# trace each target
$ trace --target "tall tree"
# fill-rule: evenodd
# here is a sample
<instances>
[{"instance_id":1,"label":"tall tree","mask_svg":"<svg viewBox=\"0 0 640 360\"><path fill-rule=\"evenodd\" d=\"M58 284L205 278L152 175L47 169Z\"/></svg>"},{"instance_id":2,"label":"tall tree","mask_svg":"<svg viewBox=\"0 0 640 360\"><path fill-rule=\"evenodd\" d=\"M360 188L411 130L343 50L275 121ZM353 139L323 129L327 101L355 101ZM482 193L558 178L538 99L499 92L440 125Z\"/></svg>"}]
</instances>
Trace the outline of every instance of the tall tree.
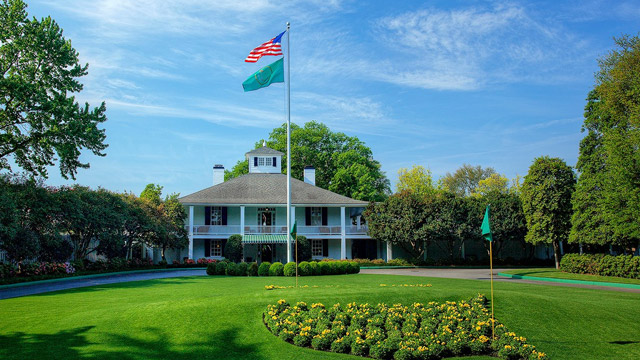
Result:
<instances>
[{"instance_id":1,"label":"tall tree","mask_svg":"<svg viewBox=\"0 0 640 360\"><path fill-rule=\"evenodd\" d=\"M477 197L481 197L493 192L502 193L506 193L510 190L508 185L509 181L505 176L495 173L486 178L479 181L475 189L472 189L471 196Z\"/></svg>"},{"instance_id":2,"label":"tall tree","mask_svg":"<svg viewBox=\"0 0 640 360\"><path fill-rule=\"evenodd\" d=\"M468 196L476 189L480 181L487 178L496 172L492 167L483 168L480 166L473 166L468 164L464 164L452 174L448 172L447 174L440 179L440 184L442 188L461 196Z\"/></svg>"},{"instance_id":3,"label":"tall tree","mask_svg":"<svg viewBox=\"0 0 640 360\"><path fill-rule=\"evenodd\" d=\"M435 191L431 172L430 170L418 165L414 165L411 169L402 168L398 170L398 182L396 186L397 192L410 191L422 196L424 196Z\"/></svg>"},{"instance_id":4,"label":"tall tree","mask_svg":"<svg viewBox=\"0 0 640 360\"><path fill-rule=\"evenodd\" d=\"M314 121L306 123L303 128L295 124L291 124L291 151L292 155L291 164L292 177L302 180L304 167L310 165L316 168L316 186L333 191L342 195L365 201L381 201L389 194L389 181L381 170L380 163L373 159L372 150L356 137L351 137L339 132L333 132L324 124ZM286 123L282 126L274 129L270 134L267 144L270 148L286 153L286 130ZM225 171L225 180L247 173L249 164L245 161L240 161L229 171ZM262 146L262 141L258 141L254 147L258 148ZM283 164L286 163L286 154L283 158ZM281 169L286 174L286 166Z\"/></svg>"},{"instance_id":5,"label":"tall tree","mask_svg":"<svg viewBox=\"0 0 640 360\"><path fill-rule=\"evenodd\" d=\"M71 46L71 41L64 38L60 27L49 17L41 19L28 19L25 2L18 0L3 0L0 6L0 169L11 169L11 160L28 173L48 177L46 167L58 160L61 176L74 178L78 168L89 168L89 163L80 162L81 149L87 149L97 156L104 156L103 151L106 147L104 130L98 129L98 125L106 120L104 102L98 107L91 109L88 103L81 107L72 94L80 92L84 87L77 79L87 74L88 65L79 64L77 51Z\"/></svg>"},{"instance_id":6,"label":"tall tree","mask_svg":"<svg viewBox=\"0 0 640 360\"><path fill-rule=\"evenodd\" d=\"M517 193L509 191L490 191L479 198L476 207L476 219L482 220L487 204L491 204L491 228L493 235L493 251L497 259L502 257L502 251L507 244L512 243L518 244L526 255L528 247L525 238L527 227L521 199ZM489 245L487 241L482 241L487 251L489 251Z\"/></svg>"},{"instance_id":7,"label":"tall tree","mask_svg":"<svg viewBox=\"0 0 640 360\"><path fill-rule=\"evenodd\" d=\"M561 159L544 156L535 159L526 176L522 188L522 202L528 230L525 240L533 244L543 243L552 244L554 251L555 265L559 269L559 242L567 240L571 225L572 208L571 203L572 194L575 186L575 175L570 167Z\"/></svg>"},{"instance_id":8,"label":"tall tree","mask_svg":"<svg viewBox=\"0 0 640 360\"><path fill-rule=\"evenodd\" d=\"M385 201L378 203L371 203L366 210L364 215L368 223L368 233L371 237L381 241L389 242L401 247L415 259L421 259L424 253L426 242L428 238L426 231L425 212L426 205L424 197L409 191L403 191L388 197Z\"/></svg>"}]
</instances>

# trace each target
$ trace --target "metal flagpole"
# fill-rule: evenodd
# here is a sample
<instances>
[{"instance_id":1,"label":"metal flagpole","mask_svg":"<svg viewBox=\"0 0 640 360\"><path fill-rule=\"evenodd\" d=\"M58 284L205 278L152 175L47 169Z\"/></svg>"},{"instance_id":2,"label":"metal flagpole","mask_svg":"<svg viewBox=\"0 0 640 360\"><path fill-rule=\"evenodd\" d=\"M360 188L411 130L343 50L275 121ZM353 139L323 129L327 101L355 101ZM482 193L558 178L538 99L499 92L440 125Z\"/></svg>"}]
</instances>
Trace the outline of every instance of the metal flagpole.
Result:
<instances>
[{"instance_id":1,"label":"metal flagpole","mask_svg":"<svg viewBox=\"0 0 640 360\"><path fill-rule=\"evenodd\" d=\"M491 287L491 302L492 322L492 338L495 339L495 328L494 311L494 307L493 286L493 281L492 260L492 241L490 241L490 267Z\"/></svg>"},{"instance_id":2,"label":"metal flagpole","mask_svg":"<svg viewBox=\"0 0 640 360\"><path fill-rule=\"evenodd\" d=\"M291 235L290 237L291 229L291 160L290 137L290 57L290 23L287 21L287 79L286 83L287 87L287 213L287 262L292 261L291 246Z\"/></svg>"}]
</instances>

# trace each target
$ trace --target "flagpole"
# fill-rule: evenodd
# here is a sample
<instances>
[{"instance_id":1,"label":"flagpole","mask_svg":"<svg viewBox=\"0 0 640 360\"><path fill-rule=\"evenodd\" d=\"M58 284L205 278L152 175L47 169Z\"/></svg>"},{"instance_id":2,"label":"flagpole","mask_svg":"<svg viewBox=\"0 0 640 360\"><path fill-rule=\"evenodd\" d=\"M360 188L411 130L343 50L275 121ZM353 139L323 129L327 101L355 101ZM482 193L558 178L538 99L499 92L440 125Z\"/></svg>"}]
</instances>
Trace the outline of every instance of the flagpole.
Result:
<instances>
[{"instance_id":1,"label":"flagpole","mask_svg":"<svg viewBox=\"0 0 640 360\"><path fill-rule=\"evenodd\" d=\"M291 229L291 160L290 137L290 57L290 23L287 22L287 63L287 79L286 83L287 91L287 213L287 233L288 237L287 252L287 262L291 261L291 235L290 237ZM297 275L296 277L296 283L297 281Z\"/></svg>"},{"instance_id":2,"label":"flagpole","mask_svg":"<svg viewBox=\"0 0 640 360\"><path fill-rule=\"evenodd\" d=\"M492 321L492 338L495 339L495 328L494 311L493 282L492 258L492 242L494 241L490 241L490 267L491 287L491 301Z\"/></svg>"}]
</instances>

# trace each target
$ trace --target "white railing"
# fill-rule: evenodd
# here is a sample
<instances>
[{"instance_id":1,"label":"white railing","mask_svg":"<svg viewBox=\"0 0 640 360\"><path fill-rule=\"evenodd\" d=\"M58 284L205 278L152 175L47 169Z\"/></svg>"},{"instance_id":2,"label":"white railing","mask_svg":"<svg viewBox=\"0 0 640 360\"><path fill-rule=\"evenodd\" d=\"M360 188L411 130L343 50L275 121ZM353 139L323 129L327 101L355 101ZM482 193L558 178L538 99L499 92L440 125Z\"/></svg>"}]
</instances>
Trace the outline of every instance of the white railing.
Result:
<instances>
[{"instance_id":1,"label":"white railing","mask_svg":"<svg viewBox=\"0 0 640 360\"><path fill-rule=\"evenodd\" d=\"M193 225L193 235L216 235L241 234L241 225ZM297 226L298 234L303 235L341 235L341 226ZM287 234L286 226L268 226L250 225L244 227L244 234ZM355 225L345 227L345 234L350 235L367 235L367 226L362 224L359 228ZM187 231L190 229L186 226Z\"/></svg>"}]
</instances>

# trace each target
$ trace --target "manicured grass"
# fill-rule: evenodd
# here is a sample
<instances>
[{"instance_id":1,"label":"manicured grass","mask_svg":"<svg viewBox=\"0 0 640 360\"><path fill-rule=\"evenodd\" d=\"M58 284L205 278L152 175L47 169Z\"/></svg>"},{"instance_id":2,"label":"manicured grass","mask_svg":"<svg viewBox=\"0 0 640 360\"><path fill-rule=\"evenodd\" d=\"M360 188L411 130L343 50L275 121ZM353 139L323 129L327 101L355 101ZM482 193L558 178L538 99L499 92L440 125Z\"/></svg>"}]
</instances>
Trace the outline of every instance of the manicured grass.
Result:
<instances>
[{"instance_id":1,"label":"manicured grass","mask_svg":"<svg viewBox=\"0 0 640 360\"><path fill-rule=\"evenodd\" d=\"M527 269L521 269L502 271L503 273L523 276L544 277L551 278L575 280L590 281L615 283L632 284L640 285L640 280L636 279L631 279L618 277L602 276L582 274L566 273L554 268L531 268Z\"/></svg>"},{"instance_id":2,"label":"manicured grass","mask_svg":"<svg viewBox=\"0 0 640 360\"><path fill-rule=\"evenodd\" d=\"M264 290L265 285L293 285L293 278L188 277L105 285L0 301L0 359L46 358L51 359L166 359L178 360L235 358L258 359L291 359L358 358L353 356L319 352L285 343L271 334L262 323L261 315L266 306L282 298L291 301L321 302L327 305L337 302L404 303L468 299L479 293L489 294L489 282L451 279L358 274L350 275L299 278L300 285L319 286L294 289ZM640 316L640 294L565 287L495 282L495 316L508 327L554 359L640 359L640 344L637 321ZM399 287L390 285L431 283L432 287ZM487 357L471 357L467 359L491 359Z\"/></svg>"}]
</instances>

